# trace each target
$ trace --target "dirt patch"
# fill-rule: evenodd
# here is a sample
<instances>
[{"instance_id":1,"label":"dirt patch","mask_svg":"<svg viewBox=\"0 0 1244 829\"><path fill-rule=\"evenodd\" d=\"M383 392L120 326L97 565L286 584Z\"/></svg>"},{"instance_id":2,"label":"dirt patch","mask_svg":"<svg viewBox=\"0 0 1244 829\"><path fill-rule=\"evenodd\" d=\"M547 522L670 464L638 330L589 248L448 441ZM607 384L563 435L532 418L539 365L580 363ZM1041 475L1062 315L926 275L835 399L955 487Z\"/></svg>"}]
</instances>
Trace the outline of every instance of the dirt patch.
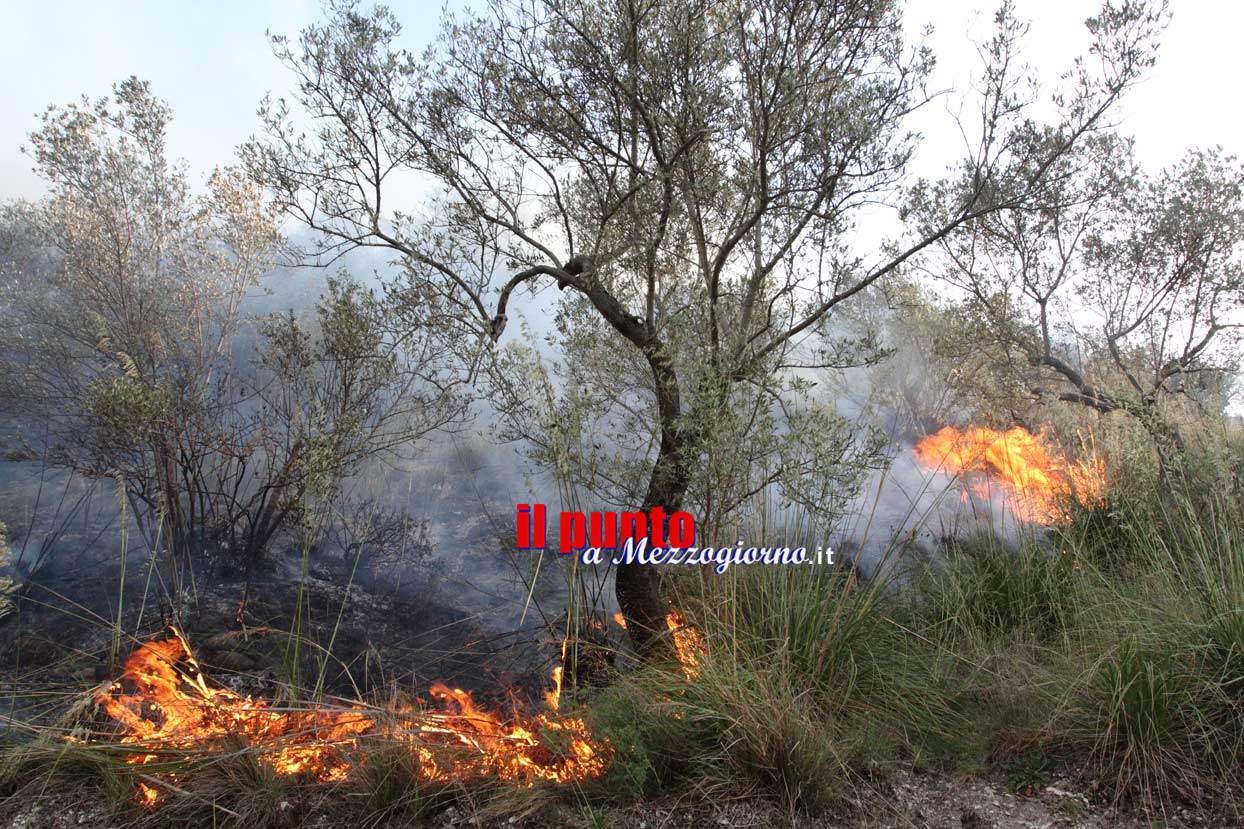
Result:
<instances>
[{"instance_id":1,"label":"dirt patch","mask_svg":"<svg viewBox=\"0 0 1244 829\"><path fill-rule=\"evenodd\" d=\"M818 817L787 813L769 801L749 797L708 799L691 795L671 797L624 807L595 807L589 804L556 803L518 814L486 817L466 803L455 804L431 816L369 825L386 826L428 826L437 829L552 829L556 827L614 827L621 829L699 829L703 827L792 827L796 829L880 829L884 827L917 827L931 829L1083 829L1216 826L1239 825L1233 819L1180 808L1166 813L1118 809L1096 802L1071 780L1061 778L1029 796L1013 794L1001 780L898 768L862 790L856 799ZM79 795L58 792L16 812L3 826L7 829L65 829L82 826L124 828L136 819L121 817ZM268 827L334 827L352 825L357 821L341 817L343 802L329 790L306 802L287 801L277 805L277 814L268 824L251 824L251 829Z\"/></svg>"}]
</instances>

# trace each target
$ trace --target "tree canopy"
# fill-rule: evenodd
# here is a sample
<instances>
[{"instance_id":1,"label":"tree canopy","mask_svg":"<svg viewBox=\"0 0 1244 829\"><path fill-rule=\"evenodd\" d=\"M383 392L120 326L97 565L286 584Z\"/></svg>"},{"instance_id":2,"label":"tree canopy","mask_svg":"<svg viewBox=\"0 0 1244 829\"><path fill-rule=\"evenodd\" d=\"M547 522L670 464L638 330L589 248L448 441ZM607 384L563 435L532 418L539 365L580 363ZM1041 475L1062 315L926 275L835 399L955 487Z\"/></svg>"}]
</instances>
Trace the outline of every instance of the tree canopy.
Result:
<instances>
[{"instance_id":1,"label":"tree canopy","mask_svg":"<svg viewBox=\"0 0 1244 829\"><path fill-rule=\"evenodd\" d=\"M1151 63L1164 12L1139 3L1108 5L1088 23L1094 45L1039 108L1017 52L1024 28L1004 4L994 38L982 48L981 84L962 159L945 182L918 187L908 169L915 140L909 116L924 103L933 55L903 38L900 5L889 0L678 2L576 0L514 3L497 0L480 13L448 20L442 40L421 56L399 48L400 23L391 11L342 3L328 21L274 45L299 82L297 95L263 104L265 131L244 149L245 164L291 214L322 235L312 254L322 259L361 246L394 250L405 270L393 298L482 346L501 338L516 291L527 289L559 322L556 394L627 439L625 455L643 472L620 488L635 506L678 510L691 491L707 502L712 486L695 486L722 437L752 463L724 500L763 484L765 471L802 457L790 470L822 471L851 453L851 442L833 427L833 413L797 397L810 372L868 358L868 344L835 338L834 310L967 223L1039 205L1081 156L1073 150L1107 128L1106 113ZM653 568L622 567L617 574L618 600L640 642L665 616ZM920 217L879 250L858 251L855 231L865 208L879 204ZM571 417L559 406L556 418L517 418L516 432L583 447L560 430ZM411 182L427 185L432 195L420 204L402 200ZM784 478L796 496L804 474ZM502 411L531 412L512 398Z\"/></svg>"}]
</instances>

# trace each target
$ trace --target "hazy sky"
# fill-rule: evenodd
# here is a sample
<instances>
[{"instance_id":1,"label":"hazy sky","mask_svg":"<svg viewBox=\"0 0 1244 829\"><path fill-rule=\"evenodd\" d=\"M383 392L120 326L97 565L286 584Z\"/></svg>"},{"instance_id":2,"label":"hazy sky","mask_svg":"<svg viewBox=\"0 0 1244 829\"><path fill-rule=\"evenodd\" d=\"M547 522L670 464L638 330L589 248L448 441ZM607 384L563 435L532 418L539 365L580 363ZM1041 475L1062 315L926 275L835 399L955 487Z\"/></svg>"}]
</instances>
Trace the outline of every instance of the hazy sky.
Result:
<instances>
[{"instance_id":1,"label":"hazy sky","mask_svg":"<svg viewBox=\"0 0 1244 829\"><path fill-rule=\"evenodd\" d=\"M292 34L322 14L319 0L230 0L210 3L124 2L105 3L65 0L41 3L0 0L0 163L0 198L36 196L43 187L18 149L48 103L64 103L84 94L106 94L112 83L133 74L148 80L175 111L170 144L198 176L232 157L234 148L256 128L255 107L265 90L285 91L289 78L271 55L264 31ZM1241 112L1235 80L1239 75L1239 41L1244 5L1216 0L1173 0L1175 18L1165 38L1160 63L1122 109L1122 129L1136 136L1141 161L1158 166L1175 160L1187 146L1219 144L1244 155ZM907 15L913 32L926 22L935 26L933 44L939 59L938 86L963 85L976 60L967 32L988 23L994 5L980 0L911 0ZM1097 4L1081 0L1018 0L1021 15L1033 21L1028 59L1053 78L1088 41L1081 23ZM407 42L415 47L433 35L441 3L392 3L404 25ZM931 141L926 160L937 154L939 142Z\"/></svg>"}]
</instances>

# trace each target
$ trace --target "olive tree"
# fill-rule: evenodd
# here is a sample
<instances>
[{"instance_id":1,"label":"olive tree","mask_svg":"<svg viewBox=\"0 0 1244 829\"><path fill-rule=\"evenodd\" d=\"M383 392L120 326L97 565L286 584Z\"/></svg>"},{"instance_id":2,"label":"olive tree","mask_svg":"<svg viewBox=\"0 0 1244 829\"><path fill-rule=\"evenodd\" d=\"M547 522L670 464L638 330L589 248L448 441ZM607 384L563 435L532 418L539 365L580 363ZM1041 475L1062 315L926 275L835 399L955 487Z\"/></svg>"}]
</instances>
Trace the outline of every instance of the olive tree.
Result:
<instances>
[{"instance_id":1,"label":"olive tree","mask_svg":"<svg viewBox=\"0 0 1244 829\"><path fill-rule=\"evenodd\" d=\"M924 103L933 57L924 46L904 43L900 5L890 0L727 0L542 0L532 3L497 0L478 13L447 21L442 39L421 56L399 48L399 23L391 11L334 6L328 21L274 45L297 79L296 95L263 103L264 132L244 149L248 166L292 215L322 234L317 257L372 245L395 251L406 272L391 294L398 304L417 305L434 296L466 345L498 343L519 295L554 321L563 408L511 423L517 434L578 443L597 422L632 440L631 465L598 464L639 507L678 510L694 495L703 503L715 490L704 468L743 470L727 498L773 482L814 501L806 475L847 454L832 413L801 397L815 371L867 358L834 331L834 311L966 222L1030 205L1044 196L1051 174L1078 144L1104 128L1103 116L1151 61L1163 14L1140 3L1109 6L1089 22L1094 62L1078 64L1039 122L1023 96L1016 51L1022 30L1006 6L983 56L979 119L958 171L968 187L932 189L938 205L884 246L861 250L855 225L878 204L898 211L911 187L912 113ZM666 614L655 568L624 565L616 573L617 597L637 644L645 648ZM491 355L472 345L463 347L468 377L482 358L503 386L539 356ZM500 387L501 410L531 415L531 407ZM405 197L420 185L427 198L420 203ZM555 415L586 425L562 430Z\"/></svg>"},{"instance_id":2,"label":"olive tree","mask_svg":"<svg viewBox=\"0 0 1244 829\"><path fill-rule=\"evenodd\" d=\"M1036 400L1054 398L1105 413L1121 412L1135 419L1151 435L1164 472L1170 472L1184 441L1168 409L1176 401L1223 406L1222 384L1237 372L1244 305L1244 166L1219 150L1191 151L1178 163L1156 174L1144 174L1132 157L1130 141L1104 136L1080 148L1081 164L1065 171L1044 201L1027 210L976 218L942 240L929 266L934 274L960 291L963 307L979 334L1003 353L1017 389Z\"/></svg>"},{"instance_id":3,"label":"olive tree","mask_svg":"<svg viewBox=\"0 0 1244 829\"><path fill-rule=\"evenodd\" d=\"M246 295L258 291L280 245L276 213L260 189L237 169L217 169L201 194L192 187L184 166L169 159L165 138L171 112L144 83L133 78L117 86L112 97L48 110L31 138L31 154L50 191L38 203L11 205L6 212L14 231L0 297L0 375L6 409L38 423L46 437L40 449L49 463L93 477L115 477L148 542L167 546L180 573L190 553L213 549L252 560L300 507L310 487L324 495L371 456L410 441L458 415L456 396L422 368L439 345L411 331L423 329L406 314L400 317L348 278L331 281L311 321L282 316L256 324L243 312Z\"/></svg>"},{"instance_id":4,"label":"olive tree","mask_svg":"<svg viewBox=\"0 0 1244 829\"><path fill-rule=\"evenodd\" d=\"M186 172L168 157L165 136L170 113L142 82L132 79L117 86L113 97L47 110L41 128L31 135L30 154L50 190L46 198L19 211L46 254L42 267L11 273L6 280L5 309L10 320L3 349L10 402L50 419L50 454L56 461L94 474L125 477L125 490L141 519L163 512L174 545L190 522L178 475L187 430L196 419L187 407L211 406L207 393L224 363L242 299L268 266L277 235L275 218L255 188L234 171L217 171L203 196L192 195Z\"/></svg>"}]
</instances>

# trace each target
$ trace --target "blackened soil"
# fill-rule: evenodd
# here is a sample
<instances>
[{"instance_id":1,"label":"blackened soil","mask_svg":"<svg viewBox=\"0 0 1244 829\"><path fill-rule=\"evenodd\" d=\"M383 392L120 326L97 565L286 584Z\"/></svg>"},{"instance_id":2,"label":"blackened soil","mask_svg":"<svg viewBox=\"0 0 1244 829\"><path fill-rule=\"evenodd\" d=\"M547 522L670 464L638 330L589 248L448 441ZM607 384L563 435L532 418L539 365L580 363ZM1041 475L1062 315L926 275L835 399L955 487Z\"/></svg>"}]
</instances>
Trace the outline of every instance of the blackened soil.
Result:
<instances>
[{"instance_id":1,"label":"blackened soil","mask_svg":"<svg viewBox=\"0 0 1244 829\"><path fill-rule=\"evenodd\" d=\"M351 561L325 556L311 562L304 576L301 557L293 551L245 574L220 567L206 567L178 593L168 589L163 567L148 573L147 562L132 563L121 591L119 566L103 561L68 569L30 585L15 612L0 625L0 713L25 724L51 721L63 708L67 699L118 673L118 663L141 639L160 634L167 624L178 623L208 675L246 693L274 696L294 687L346 698L384 699L396 694L421 694L434 680L473 691L481 702L506 699L514 690L533 699L548 675L556 651L536 613L521 630L477 610L465 609L458 584L440 580L435 569L408 570L401 579L366 577ZM119 640L116 623L118 594L123 596Z\"/></svg>"}]
</instances>

